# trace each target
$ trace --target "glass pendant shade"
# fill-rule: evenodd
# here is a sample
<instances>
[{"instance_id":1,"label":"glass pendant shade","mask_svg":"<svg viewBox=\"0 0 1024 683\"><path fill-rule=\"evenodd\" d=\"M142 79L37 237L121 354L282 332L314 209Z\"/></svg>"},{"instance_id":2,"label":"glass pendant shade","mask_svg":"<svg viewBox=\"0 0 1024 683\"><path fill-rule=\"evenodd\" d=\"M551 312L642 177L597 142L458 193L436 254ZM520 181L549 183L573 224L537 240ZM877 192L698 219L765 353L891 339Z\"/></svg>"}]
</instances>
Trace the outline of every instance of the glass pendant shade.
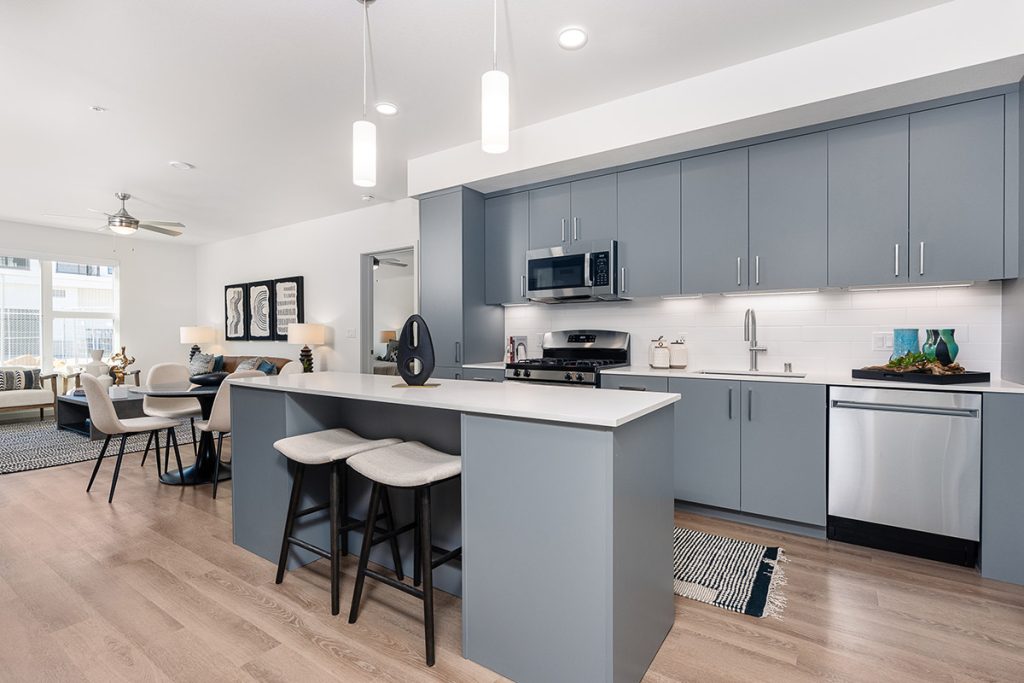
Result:
<instances>
[{"instance_id":1,"label":"glass pendant shade","mask_svg":"<svg viewBox=\"0 0 1024 683\"><path fill-rule=\"evenodd\" d=\"M482 91L481 103L482 119L481 124L482 148L484 152L495 154L504 153L509 149L509 78L507 74L498 70L492 70L483 74L481 81Z\"/></svg>"},{"instance_id":2,"label":"glass pendant shade","mask_svg":"<svg viewBox=\"0 0 1024 683\"><path fill-rule=\"evenodd\" d=\"M376 125L368 120L359 120L353 123L353 181L356 186L365 187L374 187L376 183L377 152L376 143Z\"/></svg>"},{"instance_id":3,"label":"glass pendant shade","mask_svg":"<svg viewBox=\"0 0 1024 683\"><path fill-rule=\"evenodd\" d=\"M120 235L132 235L137 231L138 227L119 225L109 225L109 229L113 232Z\"/></svg>"}]
</instances>

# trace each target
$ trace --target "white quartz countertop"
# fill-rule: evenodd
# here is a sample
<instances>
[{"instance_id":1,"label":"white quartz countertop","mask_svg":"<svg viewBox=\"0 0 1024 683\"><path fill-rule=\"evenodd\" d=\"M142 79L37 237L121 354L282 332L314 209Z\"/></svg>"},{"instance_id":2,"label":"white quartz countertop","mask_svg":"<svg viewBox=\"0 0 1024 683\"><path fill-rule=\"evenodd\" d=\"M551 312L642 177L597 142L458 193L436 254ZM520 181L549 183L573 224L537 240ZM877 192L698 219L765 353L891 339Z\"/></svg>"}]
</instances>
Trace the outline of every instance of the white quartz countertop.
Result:
<instances>
[{"instance_id":1,"label":"white quartz countertop","mask_svg":"<svg viewBox=\"0 0 1024 683\"><path fill-rule=\"evenodd\" d=\"M468 413L600 427L617 427L672 404L680 399L679 395L655 392L616 392L592 390L573 386L543 386L514 382L493 383L451 380L430 380L436 387L406 387L399 377L336 372L324 372L229 380L232 384L257 387L261 389L458 411Z\"/></svg>"},{"instance_id":2,"label":"white quartz countertop","mask_svg":"<svg viewBox=\"0 0 1024 683\"><path fill-rule=\"evenodd\" d=\"M937 385L908 382L853 379L849 373L808 373L804 378L717 374L702 374L696 369L657 369L646 366L631 366L602 370L602 375L615 375L696 379L708 379L811 384L879 388L906 389L919 389L941 391L988 393L1024 393L1024 385L996 378L986 383Z\"/></svg>"}]
</instances>

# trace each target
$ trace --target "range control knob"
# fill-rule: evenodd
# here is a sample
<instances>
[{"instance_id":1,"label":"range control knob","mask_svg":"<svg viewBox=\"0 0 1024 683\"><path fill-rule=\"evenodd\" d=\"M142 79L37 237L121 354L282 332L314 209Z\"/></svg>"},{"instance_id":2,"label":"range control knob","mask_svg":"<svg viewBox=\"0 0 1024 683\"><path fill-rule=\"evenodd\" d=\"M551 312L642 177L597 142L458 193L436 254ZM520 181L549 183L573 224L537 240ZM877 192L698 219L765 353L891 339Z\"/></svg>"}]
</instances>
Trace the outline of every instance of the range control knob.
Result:
<instances>
[{"instance_id":1,"label":"range control knob","mask_svg":"<svg viewBox=\"0 0 1024 683\"><path fill-rule=\"evenodd\" d=\"M581 382L584 380L584 376L580 373L575 374L575 378L576 380Z\"/></svg>"},{"instance_id":2,"label":"range control knob","mask_svg":"<svg viewBox=\"0 0 1024 683\"><path fill-rule=\"evenodd\" d=\"M521 375L521 371L518 369L514 369L513 371L513 375L514 377L518 377Z\"/></svg>"},{"instance_id":3,"label":"range control knob","mask_svg":"<svg viewBox=\"0 0 1024 683\"><path fill-rule=\"evenodd\" d=\"M523 369L523 376L528 378L529 377L531 376L531 372L529 369L525 369L524 371Z\"/></svg>"},{"instance_id":4,"label":"range control knob","mask_svg":"<svg viewBox=\"0 0 1024 683\"><path fill-rule=\"evenodd\" d=\"M567 381L571 381L572 379L572 374L568 372L566 374L565 372L564 379Z\"/></svg>"}]
</instances>

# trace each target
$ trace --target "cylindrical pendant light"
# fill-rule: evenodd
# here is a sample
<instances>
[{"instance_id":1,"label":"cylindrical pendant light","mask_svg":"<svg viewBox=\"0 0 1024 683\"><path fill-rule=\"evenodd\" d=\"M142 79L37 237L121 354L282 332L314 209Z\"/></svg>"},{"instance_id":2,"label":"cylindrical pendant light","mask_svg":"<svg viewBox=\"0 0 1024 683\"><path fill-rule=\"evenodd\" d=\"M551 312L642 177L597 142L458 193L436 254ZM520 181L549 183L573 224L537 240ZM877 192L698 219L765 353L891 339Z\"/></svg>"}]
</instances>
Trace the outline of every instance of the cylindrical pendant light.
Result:
<instances>
[{"instance_id":1,"label":"cylindrical pendant light","mask_svg":"<svg viewBox=\"0 0 1024 683\"><path fill-rule=\"evenodd\" d=\"M507 74L497 69L497 0L493 0L492 70L484 73L481 79L481 145L484 152L496 154L506 152L509 148L509 123L510 115L509 78Z\"/></svg>"},{"instance_id":2,"label":"cylindrical pendant light","mask_svg":"<svg viewBox=\"0 0 1024 683\"><path fill-rule=\"evenodd\" d=\"M364 15L363 20L363 67L362 118L352 124L353 181L356 186L363 187L372 187L376 185L377 147L376 149L376 127L374 123L366 119L367 87L367 64L368 4L374 0L357 0L363 4Z\"/></svg>"}]
</instances>

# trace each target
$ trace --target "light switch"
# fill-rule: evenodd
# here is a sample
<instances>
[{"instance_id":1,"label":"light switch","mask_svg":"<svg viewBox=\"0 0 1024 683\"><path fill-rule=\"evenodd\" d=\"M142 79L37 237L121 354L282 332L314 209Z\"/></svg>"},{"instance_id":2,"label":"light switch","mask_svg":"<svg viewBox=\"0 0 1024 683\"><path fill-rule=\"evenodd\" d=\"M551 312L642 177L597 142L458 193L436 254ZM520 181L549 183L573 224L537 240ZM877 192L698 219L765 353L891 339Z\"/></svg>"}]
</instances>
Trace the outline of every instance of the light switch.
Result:
<instances>
[{"instance_id":1,"label":"light switch","mask_svg":"<svg viewBox=\"0 0 1024 683\"><path fill-rule=\"evenodd\" d=\"M893 348L893 333L891 332L881 331L883 332L874 332L872 338L872 351L891 351Z\"/></svg>"},{"instance_id":2,"label":"light switch","mask_svg":"<svg viewBox=\"0 0 1024 683\"><path fill-rule=\"evenodd\" d=\"M356 338L356 329L354 328L347 328L346 333L346 337L352 339Z\"/></svg>"}]
</instances>

